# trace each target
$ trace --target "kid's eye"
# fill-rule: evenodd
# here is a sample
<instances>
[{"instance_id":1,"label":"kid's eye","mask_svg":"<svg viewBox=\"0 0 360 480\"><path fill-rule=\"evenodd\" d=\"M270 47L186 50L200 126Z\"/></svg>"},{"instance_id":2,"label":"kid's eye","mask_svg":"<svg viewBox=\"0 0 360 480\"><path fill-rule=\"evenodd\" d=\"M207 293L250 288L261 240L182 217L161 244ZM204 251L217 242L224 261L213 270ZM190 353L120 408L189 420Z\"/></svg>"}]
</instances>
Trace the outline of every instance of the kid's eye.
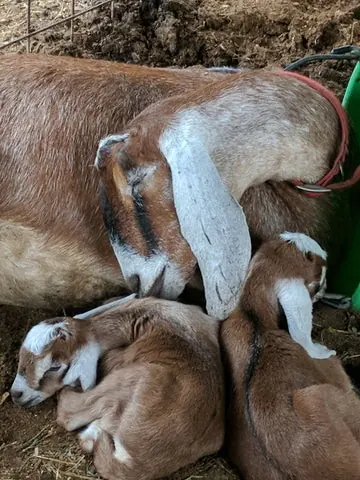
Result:
<instances>
[{"instance_id":1,"label":"kid's eye","mask_svg":"<svg viewBox=\"0 0 360 480\"><path fill-rule=\"evenodd\" d=\"M50 367L48 371L49 372L55 372L59 370L60 370L61 366L62 365L55 365L51 367Z\"/></svg>"}]
</instances>

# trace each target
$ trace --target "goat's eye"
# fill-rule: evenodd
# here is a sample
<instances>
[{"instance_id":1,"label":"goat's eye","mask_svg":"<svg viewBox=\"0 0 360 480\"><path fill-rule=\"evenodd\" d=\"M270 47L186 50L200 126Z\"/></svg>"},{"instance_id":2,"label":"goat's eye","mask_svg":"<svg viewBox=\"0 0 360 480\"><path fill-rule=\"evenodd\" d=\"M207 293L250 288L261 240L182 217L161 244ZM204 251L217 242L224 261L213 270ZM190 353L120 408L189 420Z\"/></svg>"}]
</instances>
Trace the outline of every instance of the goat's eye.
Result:
<instances>
[{"instance_id":1,"label":"goat's eye","mask_svg":"<svg viewBox=\"0 0 360 480\"><path fill-rule=\"evenodd\" d=\"M51 367L50 367L48 371L49 372L55 372L60 370L61 366L62 365L55 365Z\"/></svg>"},{"instance_id":2,"label":"goat's eye","mask_svg":"<svg viewBox=\"0 0 360 480\"><path fill-rule=\"evenodd\" d=\"M143 185L145 180L150 176L156 168L157 167L143 167L145 168L139 167L141 168L134 168L128 171L126 175L128 184L130 186L133 195L138 193L140 189Z\"/></svg>"}]
</instances>

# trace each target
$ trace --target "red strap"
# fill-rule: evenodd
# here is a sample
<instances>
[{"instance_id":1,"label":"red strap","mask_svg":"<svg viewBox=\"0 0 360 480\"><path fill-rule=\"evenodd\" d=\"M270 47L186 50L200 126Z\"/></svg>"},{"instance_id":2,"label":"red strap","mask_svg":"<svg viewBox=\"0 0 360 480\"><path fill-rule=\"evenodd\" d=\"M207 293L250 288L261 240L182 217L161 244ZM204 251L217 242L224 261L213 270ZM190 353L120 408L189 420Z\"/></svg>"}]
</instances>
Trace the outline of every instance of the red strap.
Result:
<instances>
[{"instance_id":1,"label":"red strap","mask_svg":"<svg viewBox=\"0 0 360 480\"><path fill-rule=\"evenodd\" d=\"M279 75L290 76L299 80L308 85L317 91L331 103L338 115L341 128L341 140L339 152L334 162L333 166L326 175L313 185L306 185L300 180L296 180L292 182L296 187L304 191L305 194L313 197L317 197L322 194L334 190L338 190L352 186L360 180L360 166L357 167L351 178L345 181L330 184L334 177L340 173L342 166L345 162L348 149L349 131L347 114L337 97L328 89L316 81L310 78L295 72L279 71Z\"/></svg>"}]
</instances>

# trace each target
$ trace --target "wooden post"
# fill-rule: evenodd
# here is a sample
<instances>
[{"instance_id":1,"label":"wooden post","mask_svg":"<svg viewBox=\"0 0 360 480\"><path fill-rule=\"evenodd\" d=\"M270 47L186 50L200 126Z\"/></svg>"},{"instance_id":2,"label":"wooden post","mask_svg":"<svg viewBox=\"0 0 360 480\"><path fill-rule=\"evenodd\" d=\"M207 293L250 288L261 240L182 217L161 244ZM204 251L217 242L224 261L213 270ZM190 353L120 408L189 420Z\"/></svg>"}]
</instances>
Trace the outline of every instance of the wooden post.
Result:
<instances>
[{"instance_id":1,"label":"wooden post","mask_svg":"<svg viewBox=\"0 0 360 480\"><path fill-rule=\"evenodd\" d=\"M27 34L30 35L31 27L31 0L27 0ZM31 38L32 37L28 36L27 41L27 53L29 53L31 49Z\"/></svg>"},{"instance_id":2,"label":"wooden post","mask_svg":"<svg viewBox=\"0 0 360 480\"><path fill-rule=\"evenodd\" d=\"M71 19L71 42L73 42L74 38L74 18ZM75 15L75 0L71 0L71 12L72 18Z\"/></svg>"}]
</instances>

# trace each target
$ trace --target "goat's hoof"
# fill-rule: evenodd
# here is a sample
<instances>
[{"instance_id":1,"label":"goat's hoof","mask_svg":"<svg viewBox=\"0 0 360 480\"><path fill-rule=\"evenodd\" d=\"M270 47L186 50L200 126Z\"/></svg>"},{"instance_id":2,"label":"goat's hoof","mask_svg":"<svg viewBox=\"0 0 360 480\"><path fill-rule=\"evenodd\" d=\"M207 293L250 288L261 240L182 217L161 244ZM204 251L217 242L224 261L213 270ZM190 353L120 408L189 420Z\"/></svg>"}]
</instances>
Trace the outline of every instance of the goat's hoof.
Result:
<instances>
[{"instance_id":1,"label":"goat's hoof","mask_svg":"<svg viewBox=\"0 0 360 480\"><path fill-rule=\"evenodd\" d=\"M57 423L67 431L71 432L72 431L79 429L82 425L76 418L76 417L69 414L70 415L58 415L57 419Z\"/></svg>"},{"instance_id":2,"label":"goat's hoof","mask_svg":"<svg viewBox=\"0 0 360 480\"><path fill-rule=\"evenodd\" d=\"M63 428L68 431L72 431L77 429L78 427L71 414L67 412L63 409L58 409L57 418L57 423Z\"/></svg>"},{"instance_id":3,"label":"goat's hoof","mask_svg":"<svg viewBox=\"0 0 360 480\"><path fill-rule=\"evenodd\" d=\"M80 426L76 420L76 416L70 407L71 404L69 396L73 393L71 388L64 388L58 397L57 418L57 423L67 431L71 431L76 430Z\"/></svg>"},{"instance_id":4,"label":"goat's hoof","mask_svg":"<svg viewBox=\"0 0 360 480\"><path fill-rule=\"evenodd\" d=\"M93 422L84 429L79 435L79 440L81 448L87 453L92 453L94 449L95 445L95 443L99 438L101 433L101 429L97 424L96 422Z\"/></svg>"},{"instance_id":5,"label":"goat's hoof","mask_svg":"<svg viewBox=\"0 0 360 480\"><path fill-rule=\"evenodd\" d=\"M58 394L57 396L58 404L59 405L65 402L66 402L70 395L71 395L75 392L76 392L74 388L69 386L64 386Z\"/></svg>"}]
</instances>

